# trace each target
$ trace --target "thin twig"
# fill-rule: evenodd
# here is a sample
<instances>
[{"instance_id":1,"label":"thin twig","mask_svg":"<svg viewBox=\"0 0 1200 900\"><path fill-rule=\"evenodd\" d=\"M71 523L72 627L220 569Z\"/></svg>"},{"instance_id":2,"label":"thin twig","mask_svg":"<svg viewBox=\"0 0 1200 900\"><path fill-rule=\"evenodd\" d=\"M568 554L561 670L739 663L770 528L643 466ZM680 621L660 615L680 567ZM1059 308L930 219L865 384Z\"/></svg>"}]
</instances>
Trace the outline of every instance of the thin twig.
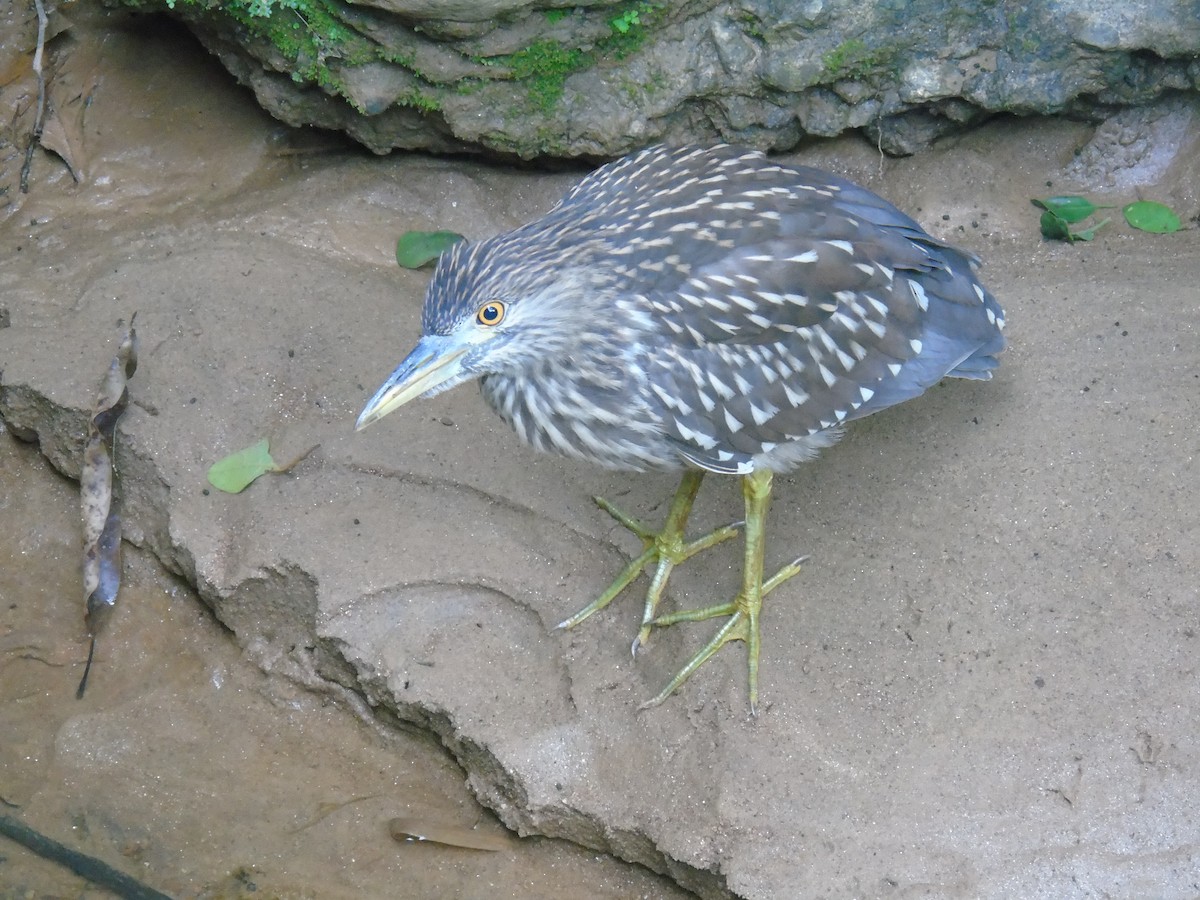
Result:
<instances>
[{"instance_id":1,"label":"thin twig","mask_svg":"<svg viewBox=\"0 0 1200 900\"><path fill-rule=\"evenodd\" d=\"M284 465L276 467L273 471L280 474L284 474L289 472L310 455L314 451L320 447L319 443L302 452L302 453L294 459Z\"/></svg>"},{"instance_id":2,"label":"thin twig","mask_svg":"<svg viewBox=\"0 0 1200 900\"><path fill-rule=\"evenodd\" d=\"M81 699L84 695L93 661L96 642L94 634L91 639L89 651L84 671L78 686L76 694L76 699Z\"/></svg>"},{"instance_id":3,"label":"thin twig","mask_svg":"<svg viewBox=\"0 0 1200 900\"><path fill-rule=\"evenodd\" d=\"M25 159L21 169L19 186L22 193L28 193L28 178L35 148L40 145L43 130L45 105L45 80L42 67L42 62L47 24L47 17L42 0L33 0L38 19L38 34L32 67L37 79L38 94L35 120L31 137L26 149Z\"/></svg>"}]
</instances>

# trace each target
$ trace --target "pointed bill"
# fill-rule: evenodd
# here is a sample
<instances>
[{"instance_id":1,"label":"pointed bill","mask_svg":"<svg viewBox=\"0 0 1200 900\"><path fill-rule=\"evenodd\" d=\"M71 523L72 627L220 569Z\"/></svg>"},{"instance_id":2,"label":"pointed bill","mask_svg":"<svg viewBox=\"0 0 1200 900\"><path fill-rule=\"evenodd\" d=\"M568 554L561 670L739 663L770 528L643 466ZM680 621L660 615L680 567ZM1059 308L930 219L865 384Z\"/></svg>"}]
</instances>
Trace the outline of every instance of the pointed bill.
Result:
<instances>
[{"instance_id":1,"label":"pointed bill","mask_svg":"<svg viewBox=\"0 0 1200 900\"><path fill-rule=\"evenodd\" d=\"M365 406L356 423L356 431L361 430L414 398L437 388L445 383L461 380L462 359L468 348L441 335L427 335L421 339L411 353L395 370Z\"/></svg>"}]
</instances>

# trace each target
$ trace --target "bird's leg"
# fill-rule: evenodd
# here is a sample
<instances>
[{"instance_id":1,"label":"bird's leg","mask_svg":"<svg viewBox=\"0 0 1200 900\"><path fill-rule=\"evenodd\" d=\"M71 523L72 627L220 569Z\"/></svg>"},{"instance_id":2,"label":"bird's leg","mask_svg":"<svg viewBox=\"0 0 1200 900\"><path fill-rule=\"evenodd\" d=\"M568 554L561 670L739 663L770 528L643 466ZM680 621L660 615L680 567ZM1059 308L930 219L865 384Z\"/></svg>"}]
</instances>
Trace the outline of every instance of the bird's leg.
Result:
<instances>
[{"instance_id":1,"label":"bird's leg","mask_svg":"<svg viewBox=\"0 0 1200 900\"><path fill-rule=\"evenodd\" d=\"M756 710L760 631L759 618L763 598L776 587L799 572L802 558L786 566L765 582L762 577L765 545L765 523L771 492L772 472L758 469L742 478L746 514L745 521L745 550L742 589L731 603L678 612L652 619L644 627L662 627L686 621L697 621L727 614L729 619L709 642L695 655L658 695L639 708L644 709L662 703L727 642L739 640L747 643L750 705L752 713Z\"/></svg>"},{"instance_id":2,"label":"bird's leg","mask_svg":"<svg viewBox=\"0 0 1200 900\"><path fill-rule=\"evenodd\" d=\"M663 528L656 532L599 497L594 498L597 504L621 524L643 540L643 552L629 563L613 583L600 597L557 626L562 629L572 628L610 603L651 563L657 563L646 598L641 629L633 643L633 653L648 639L659 602L672 569L697 553L735 535L740 523L725 526L691 542L685 541L684 534L694 499L703 480L704 471L690 470L684 474L672 500Z\"/></svg>"}]
</instances>

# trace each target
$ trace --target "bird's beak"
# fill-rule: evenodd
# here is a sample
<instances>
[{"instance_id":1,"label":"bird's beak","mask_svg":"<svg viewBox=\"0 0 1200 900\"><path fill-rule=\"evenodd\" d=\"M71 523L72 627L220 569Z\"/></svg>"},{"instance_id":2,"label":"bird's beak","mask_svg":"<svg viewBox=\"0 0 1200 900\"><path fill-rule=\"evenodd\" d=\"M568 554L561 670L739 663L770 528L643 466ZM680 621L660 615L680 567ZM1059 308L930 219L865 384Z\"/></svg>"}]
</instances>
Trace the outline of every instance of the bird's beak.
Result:
<instances>
[{"instance_id":1,"label":"bird's beak","mask_svg":"<svg viewBox=\"0 0 1200 900\"><path fill-rule=\"evenodd\" d=\"M356 431L364 428L416 397L460 376L462 369L462 358L469 348L443 335L427 335L421 339L413 350L389 377L365 406L356 423Z\"/></svg>"}]
</instances>

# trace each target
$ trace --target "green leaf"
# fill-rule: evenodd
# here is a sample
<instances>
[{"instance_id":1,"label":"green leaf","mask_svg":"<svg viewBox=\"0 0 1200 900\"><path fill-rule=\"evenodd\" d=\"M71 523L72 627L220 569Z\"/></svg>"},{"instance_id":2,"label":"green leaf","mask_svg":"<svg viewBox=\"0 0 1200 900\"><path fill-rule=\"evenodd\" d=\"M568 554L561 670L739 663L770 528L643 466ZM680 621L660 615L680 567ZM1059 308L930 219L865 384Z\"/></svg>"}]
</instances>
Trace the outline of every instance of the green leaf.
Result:
<instances>
[{"instance_id":1,"label":"green leaf","mask_svg":"<svg viewBox=\"0 0 1200 900\"><path fill-rule=\"evenodd\" d=\"M1053 213L1067 223L1077 223L1093 214L1099 209L1112 207L1095 205L1085 197L1077 196L1055 196L1046 198L1033 198L1032 203L1038 207Z\"/></svg>"},{"instance_id":2,"label":"green leaf","mask_svg":"<svg viewBox=\"0 0 1200 900\"><path fill-rule=\"evenodd\" d=\"M397 242L396 253L397 262L402 268L417 269L435 260L446 250L463 239L463 235L448 231L425 232L421 231L409 231L402 235Z\"/></svg>"},{"instance_id":3,"label":"green leaf","mask_svg":"<svg viewBox=\"0 0 1200 900\"><path fill-rule=\"evenodd\" d=\"M1090 241L1094 238L1097 231L1112 220L1107 218L1087 229L1071 232L1071 241Z\"/></svg>"},{"instance_id":4,"label":"green leaf","mask_svg":"<svg viewBox=\"0 0 1200 900\"><path fill-rule=\"evenodd\" d=\"M227 456L212 465L207 474L208 481L217 489L230 493L239 493L262 474L279 470L269 451L269 439L265 438L255 444Z\"/></svg>"},{"instance_id":5,"label":"green leaf","mask_svg":"<svg viewBox=\"0 0 1200 900\"><path fill-rule=\"evenodd\" d=\"M1140 230L1152 233L1171 233L1180 230L1182 226L1179 218L1170 208L1163 204L1155 201L1138 201L1126 205L1123 209L1124 216L1129 225Z\"/></svg>"},{"instance_id":6,"label":"green leaf","mask_svg":"<svg viewBox=\"0 0 1200 900\"><path fill-rule=\"evenodd\" d=\"M641 25L639 13L635 8L627 11L620 16L610 21L610 25L618 32L622 34L627 34L633 26Z\"/></svg>"},{"instance_id":7,"label":"green leaf","mask_svg":"<svg viewBox=\"0 0 1200 900\"><path fill-rule=\"evenodd\" d=\"M1052 211L1048 210L1042 213L1040 220L1041 234L1048 240L1058 240L1071 241L1071 236L1067 222Z\"/></svg>"},{"instance_id":8,"label":"green leaf","mask_svg":"<svg viewBox=\"0 0 1200 900\"><path fill-rule=\"evenodd\" d=\"M1085 241L1093 240L1097 231L1105 225L1109 223L1110 219L1106 219L1086 229L1071 231L1067 222L1055 212L1048 210L1042 214L1040 221L1041 232L1044 238L1051 240L1063 240L1068 242Z\"/></svg>"}]
</instances>

